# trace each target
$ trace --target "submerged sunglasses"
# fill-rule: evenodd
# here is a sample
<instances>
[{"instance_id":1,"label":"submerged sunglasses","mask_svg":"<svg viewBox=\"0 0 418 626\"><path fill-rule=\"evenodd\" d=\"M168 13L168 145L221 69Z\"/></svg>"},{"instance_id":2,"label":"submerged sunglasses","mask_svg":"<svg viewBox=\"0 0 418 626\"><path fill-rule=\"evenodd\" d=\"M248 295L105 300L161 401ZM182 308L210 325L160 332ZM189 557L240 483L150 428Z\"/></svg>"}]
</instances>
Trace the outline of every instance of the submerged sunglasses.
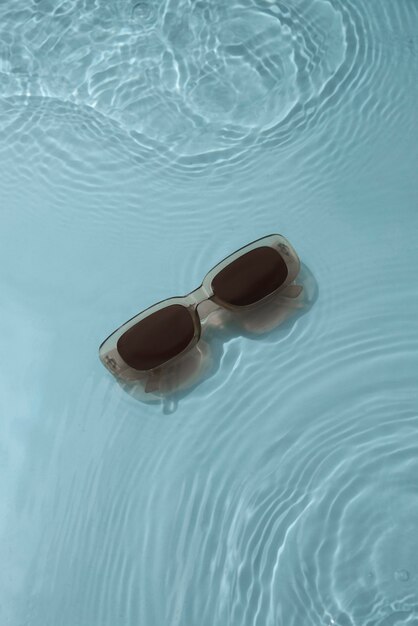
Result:
<instances>
[{"instance_id":1,"label":"submerged sunglasses","mask_svg":"<svg viewBox=\"0 0 418 626\"><path fill-rule=\"evenodd\" d=\"M233 312L252 308L277 294L294 280L299 272L300 262L295 251L287 240L281 235L273 234L254 241L227 257L208 272L199 287L186 296L169 298L150 307L138 314L114 331L100 346L99 355L103 364L115 376L132 380L171 362L190 350L197 344L200 338L202 318L198 306L207 301Z\"/></svg>"}]
</instances>

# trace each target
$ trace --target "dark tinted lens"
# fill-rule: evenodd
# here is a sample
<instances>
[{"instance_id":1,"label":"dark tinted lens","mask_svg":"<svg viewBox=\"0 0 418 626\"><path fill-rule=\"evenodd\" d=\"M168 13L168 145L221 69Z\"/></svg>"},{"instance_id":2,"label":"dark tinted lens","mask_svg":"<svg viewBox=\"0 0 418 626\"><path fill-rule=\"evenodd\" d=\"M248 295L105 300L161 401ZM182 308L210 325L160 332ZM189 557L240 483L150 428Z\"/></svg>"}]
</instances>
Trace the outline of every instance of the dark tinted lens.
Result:
<instances>
[{"instance_id":1,"label":"dark tinted lens","mask_svg":"<svg viewBox=\"0 0 418 626\"><path fill-rule=\"evenodd\" d=\"M253 304L273 292L285 282L288 272L286 264L280 254L271 247L259 247L243 255L231 263L218 273L212 281L212 287L215 295L228 304L242 306Z\"/></svg>"},{"instance_id":2,"label":"dark tinted lens","mask_svg":"<svg viewBox=\"0 0 418 626\"><path fill-rule=\"evenodd\" d=\"M117 347L122 358L131 367L140 370L146 370L157 367L182 352L189 344L194 336L195 329L190 312L183 305L170 305L148 316L125 332L118 340Z\"/></svg>"}]
</instances>

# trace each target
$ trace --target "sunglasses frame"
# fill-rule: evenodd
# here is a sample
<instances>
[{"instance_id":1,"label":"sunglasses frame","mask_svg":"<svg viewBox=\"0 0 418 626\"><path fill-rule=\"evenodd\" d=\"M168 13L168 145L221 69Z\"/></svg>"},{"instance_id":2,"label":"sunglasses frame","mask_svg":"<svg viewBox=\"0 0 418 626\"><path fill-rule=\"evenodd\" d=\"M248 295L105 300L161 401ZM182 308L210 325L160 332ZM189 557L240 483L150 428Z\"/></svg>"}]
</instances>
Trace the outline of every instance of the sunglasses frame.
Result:
<instances>
[{"instance_id":1,"label":"sunglasses frame","mask_svg":"<svg viewBox=\"0 0 418 626\"><path fill-rule=\"evenodd\" d=\"M186 295L165 299L149 307L137 314L119 327L106 338L99 347L99 357L104 366L115 376L127 380L135 380L167 366L193 348L199 341L201 334L201 319L198 309L199 305L206 301L211 301L220 307L232 311L240 311L253 309L276 295L294 281L300 270L300 261L296 252L289 242L281 234L272 234L256 240L244 246L225 258L208 271L199 287ZM189 344L180 352L170 359L152 369L138 370L128 365L122 358L118 351L117 344L121 336L132 327L147 317L163 308L175 304L183 305L189 311L194 325L194 334ZM215 296L212 287L212 282L215 276L232 262L247 253L259 247L271 247L278 252L286 264L288 272L286 279L283 284L271 293L251 305L232 305Z\"/></svg>"}]
</instances>

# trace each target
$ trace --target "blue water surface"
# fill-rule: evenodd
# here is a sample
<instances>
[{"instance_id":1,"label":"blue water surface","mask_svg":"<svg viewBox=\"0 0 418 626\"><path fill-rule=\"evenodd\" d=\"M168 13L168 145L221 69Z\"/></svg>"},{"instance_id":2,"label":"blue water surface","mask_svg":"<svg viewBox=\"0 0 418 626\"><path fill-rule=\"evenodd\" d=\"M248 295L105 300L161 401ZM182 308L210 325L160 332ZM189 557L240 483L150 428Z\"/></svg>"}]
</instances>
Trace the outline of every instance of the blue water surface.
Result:
<instances>
[{"instance_id":1,"label":"blue water surface","mask_svg":"<svg viewBox=\"0 0 418 626\"><path fill-rule=\"evenodd\" d=\"M418 5L414 0L78 0L8 0L0 4L0 242L2 376L0 388L0 622L4 626L390 626L418 624L418 193L417 189ZM238 331L212 333L206 372L194 385L154 402L143 402L119 386L98 360L98 344L120 324L156 301L193 290L216 262L248 242L275 231L288 237L302 259L307 305L273 331L259 335Z\"/></svg>"}]
</instances>

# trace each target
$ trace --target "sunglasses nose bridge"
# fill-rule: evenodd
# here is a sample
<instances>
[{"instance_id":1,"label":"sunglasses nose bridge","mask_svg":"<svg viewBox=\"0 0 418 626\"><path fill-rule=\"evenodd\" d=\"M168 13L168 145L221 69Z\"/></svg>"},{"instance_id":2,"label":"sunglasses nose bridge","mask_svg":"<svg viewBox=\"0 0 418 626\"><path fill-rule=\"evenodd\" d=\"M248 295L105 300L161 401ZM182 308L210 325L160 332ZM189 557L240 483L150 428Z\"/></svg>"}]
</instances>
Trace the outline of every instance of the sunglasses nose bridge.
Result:
<instances>
[{"instance_id":1,"label":"sunglasses nose bridge","mask_svg":"<svg viewBox=\"0 0 418 626\"><path fill-rule=\"evenodd\" d=\"M212 291L208 290L203 284L196 289L187 296L192 300L193 304L192 305L200 319L202 323L206 318L212 311L214 307L214 304L211 299L213 295Z\"/></svg>"},{"instance_id":2,"label":"sunglasses nose bridge","mask_svg":"<svg viewBox=\"0 0 418 626\"><path fill-rule=\"evenodd\" d=\"M192 299L194 302L196 307L206 300L210 299L210 298L213 294L206 289L203 285L202 285L190 293L188 297Z\"/></svg>"}]
</instances>

